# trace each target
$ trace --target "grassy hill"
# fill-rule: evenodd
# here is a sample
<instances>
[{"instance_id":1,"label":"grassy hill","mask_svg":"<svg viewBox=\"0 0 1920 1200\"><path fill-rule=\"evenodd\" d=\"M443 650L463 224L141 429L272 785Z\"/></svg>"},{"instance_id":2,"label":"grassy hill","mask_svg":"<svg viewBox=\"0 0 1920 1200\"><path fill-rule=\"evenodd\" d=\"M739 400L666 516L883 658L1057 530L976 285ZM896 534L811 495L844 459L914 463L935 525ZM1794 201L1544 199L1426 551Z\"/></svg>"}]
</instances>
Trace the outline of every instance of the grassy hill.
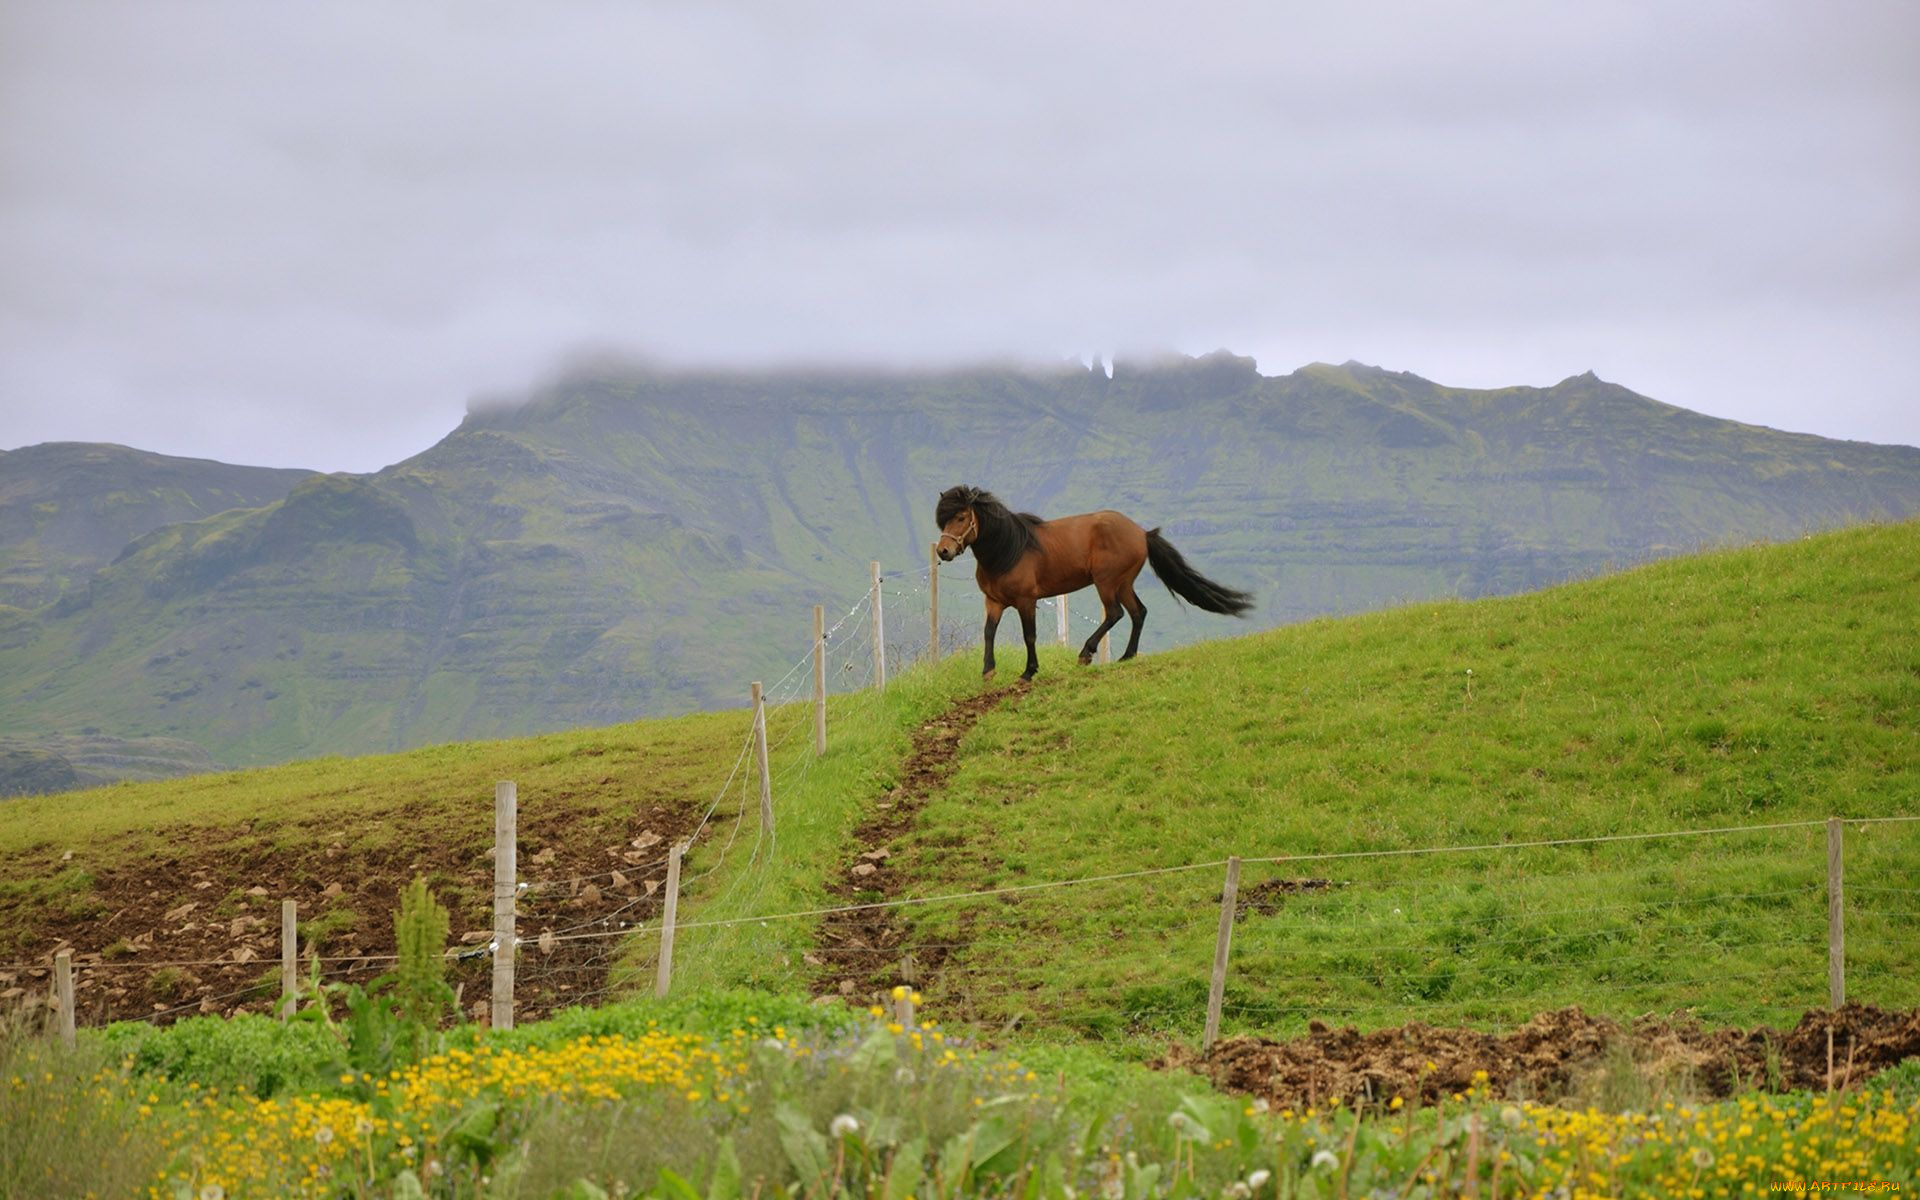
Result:
<instances>
[{"instance_id":1,"label":"grassy hill","mask_svg":"<svg viewBox=\"0 0 1920 1200\"><path fill-rule=\"evenodd\" d=\"M1110 505L1160 525L1203 571L1259 594L1254 628L1424 598L1508 593L1692 548L1920 511L1920 450L1828 441L1699 417L1585 375L1545 389L1461 390L1352 363L1264 378L1249 361L1224 354L1104 370L987 368L939 373L675 373L609 368L572 376L518 404L479 407L439 445L371 476L312 476L277 500L151 530L54 607L0 609L0 727L17 737L96 736L187 740L224 764L253 764L568 728L740 703L743 682L775 673L803 646L809 604L849 604L876 558L908 583L925 564L932 496L957 480L989 485L1020 507L1054 515ZM1149 650L1232 629L1150 599ZM904 652L923 638L922 600L903 591L893 628Z\"/></svg>"},{"instance_id":2,"label":"grassy hill","mask_svg":"<svg viewBox=\"0 0 1920 1200\"><path fill-rule=\"evenodd\" d=\"M141 879L134 920L200 895L233 898L258 864L281 862L317 920L356 903L361 929L381 923L372 883L323 898L330 878L398 884L424 855L456 897L456 933L482 920L491 779L517 778L523 798L522 863L553 849L548 884L600 870L640 824L705 817L690 863L675 986L816 990L832 969L817 914L849 894L926 900L899 910L928 1000L951 1019L1128 1040L1199 1028L1226 856L1280 860L1247 863L1229 987L1228 1029L1297 1030L1313 1018L1385 1026L1409 1019L1503 1024L1564 1002L1619 1016L1686 1006L1715 1021L1778 1019L1825 1000L1825 819L1920 815L1920 637L1911 616L1920 576L1920 523L1906 522L1670 561L1525 596L1420 605L1303 625L1081 671L1050 651L1037 686L988 710L960 742L955 774L885 841L878 872L851 874L867 849L850 831L900 799L906 753L957 700L980 690L970 655L906 674L885 692L836 697L831 752L813 759L802 704L772 714L778 838L758 835L754 791L739 774L744 716L715 714L540 738L122 787L0 805L0 850L15 868L0 895L14 954L44 953L52 926L83 944L119 936L101 881ZM1887 1005L1920 1003L1912 885L1920 822L1852 825L1847 832L1849 994ZM1789 827L1709 837L1379 857L1386 852L1759 825ZM629 966L645 967L656 947L646 935L628 939ZM899 977L892 963L865 982L881 988Z\"/></svg>"},{"instance_id":3,"label":"grassy hill","mask_svg":"<svg viewBox=\"0 0 1920 1200\"><path fill-rule=\"evenodd\" d=\"M451 936L466 946L490 930L495 782L518 785L522 935L595 933L553 951L526 952L516 996L524 1017L613 994L622 929L658 919L668 844L689 838L688 908L715 894L787 903L820 881L779 882L755 867L767 860L751 780L748 713L691 714L514 740L443 745L391 755L321 760L13 799L0 807L0 1010L29 990L41 994L53 950L68 945L76 954L80 1011L89 1023L161 1013L265 1011L276 993L280 903L298 903L302 950L318 950L334 979L368 980L395 949L391 917L409 880L425 875L451 913ZM829 848L842 842L863 801L904 753L908 729L940 711L970 685L965 675L923 672L885 691L834 696L830 709L831 755L814 760L811 704L784 704L769 717L783 845ZM480 957L455 968L470 997L486 996L488 962ZM796 673L770 690L788 698L811 681ZM834 670L866 651L850 640L833 659Z\"/></svg>"},{"instance_id":4,"label":"grassy hill","mask_svg":"<svg viewBox=\"0 0 1920 1200\"><path fill-rule=\"evenodd\" d=\"M1715 1021L1779 1019L1825 1001L1825 817L1920 816L1920 636L1911 617L1920 586L1920 524L1907 522L1677 560L1525 596L1415 606L1199 645L1107 669L1077 670L1054 651L1032 693L988 713L963 741L957 774L892 847L887 866L918 899L1146 871L1138 878L903 908L932 1003L994 1025L1012 1021L1104 1037L1199 1030L1227 856L1280 859L1245 866L1226 1021L1228 1029L1300 1030L1309 1020L1506 1022L1567 1002L1619 1016L1686 1006ZM1849 995L1891 1005L1916 1003L1913 864L1920 859L1920 822L1852 826L1847 833ZM1709 837L1390 857L1342 855L1802 822L1812 826ZM718 979L781 983L773 955L799 935L774 927L725 931L736 945ZM855 858L842 849L826 871L840 877Z\"/></svg>"},{"instance_id":5,"label":"grassy hill","mask_svg":"<svg viewBox=\"0 0 1920 1200\"><path fill-rule=\"evenodd\" d=\"M936 888L975 889L1035 876L1096 874L1239 856L1303 856L1920 813L1920 636L1911 617L1920 586L1920 526L1906 524L1676 562L1526 597L1415 607L1199 647L1108 680L1072 675L978 727L954 786L918 836L910 874ZM1242 886L1255 891L1275 880L1328 879L1327 890L1273 891L1271 910L1248 915L1240 931L1230 1024L1291 1027L1335 1011L1361 1020L1507 1018L1566 1002L1618 1013L1692 1005L1720 1019L1751 1019L1823 1000L1824 831L1803 828L1762 834L1412 858L1314 859L1254 866ZM1217 872L1036 898L975 928L955 966L956 990L984 987L983 1007L1037 1011L1102 1029L1165 1009L1190 1027L1207 964ZM1859 996L1915 1003L1912 883L1920 826L1882 824L1849 835L1850 969ZM928 922L928 937L967 932L962 914Z\"/></svg>"}]
</instances>

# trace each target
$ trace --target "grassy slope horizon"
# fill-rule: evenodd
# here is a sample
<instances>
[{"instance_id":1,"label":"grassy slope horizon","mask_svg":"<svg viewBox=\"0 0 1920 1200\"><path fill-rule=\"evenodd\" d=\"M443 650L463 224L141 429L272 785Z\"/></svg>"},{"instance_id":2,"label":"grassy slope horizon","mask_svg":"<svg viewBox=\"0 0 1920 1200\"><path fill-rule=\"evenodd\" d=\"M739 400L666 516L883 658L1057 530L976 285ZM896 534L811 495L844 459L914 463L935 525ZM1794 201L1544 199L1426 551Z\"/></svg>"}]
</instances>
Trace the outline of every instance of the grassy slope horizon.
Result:
<instances>
[{"instance_id":1,"label":"grassy slope horizon","mask_svg":"<svg viewBox=\"0 0 1920 1200\"><path fill-rule=\"evenodd\" d=\"M1340 859L1337 854L1920 814L1920 524L1909 521L1670 561L1532 594L1326 620L1155 658L1112 678L1061 671L1016 710L991 713L968 740L960 772L916 835L911 874L931 891L1000 887L1036 876L1102 874L1243 856L1284 860L1248 866L1242 892L1281 880L1326 880L1241 917L1229 996L1229 1028L1298 1028L1309 1019L1511 1021L1539 1008L1574 1002L1621 1015L1686 1006L1723 1021L1788 1017L1825 1000L1825 832L1818 827L1733 836L1428 856ZM1024 1012L1096 1032L1198 1025L1222 877L1210 871L1038 895L977 913L924 909L926 937L960 943L951 992L992 1019ZM1920 823L1854 827L1847 836L1850 995L1886 1003L1916 1003L1913 883Z\"/></svg>"},{"instance_id":2,"label":"grassy slope horizon","mask_svg":"<svg viewBox=\"0 0 1920 1200\"><path fill-rule=\"evenodd\" d=\"M1523 596L1414 606L1221 640L1083 672L1052 650L1031 693L985 717L963 744L960 770L891 859L922 897L1267 855L1311 855L1920 813L1920 641L1911 616L1920 585L1920 523L1905 522L1675 560ZM1688 1005L1717 1021L1771 1020L1825 1000L1824 834L1817 828L1737 837L1415 858L1249 863L1229 989L1228 1028L1288 1031L1317 1016L1375 1026L1413 1018L1498 1025L1567 1001L1622 1015ZM909 910L932 962L929 998L956 1017L1108 1039L1190 1035L1198 1025L1218 908L1219 873L1206 870ZM241 822L252 796L287 821L348 793L375 841L426 776L466 780L482 798L489 780L568 761L582 742L624 741L623 765L648 771L648 743L673 728L716 755L711 771L685 768L686 786L724 770L737 731L715 716L117 788L0 805L0 850L31 874L54 869L62 841L146 852L172 828L206 839ZM912 728L979 686L972 652L905 675L883 694L836 698L835 750L813 763L800 704L775 713L779 840L714 839L697 851L684 914L705 922L774 916L821 906L829 879L851 861L846 831L893 783ZM1849 971L1854 996L1889 1004L1919 1003L1910 889L1920 825L1879 825L1849 831ZM794 992L810 987L811 921L789 920L691 929L676 951L678 987L749 983ZM732 820L749 799L736 789L717 819ZM1284 895L1271 880L1327 880ZM617 809L622 784L591 802ZM643 937L631 948L637 966L653 953Z\"/></svg>"},{"instance_id":3,"label":"grassy slope horizon","mask_svg":"<svg viewBox=\"0 0 1920 1200\"><path fill-rule=\"evenodd\" d=\"M1159 526L1208 574L1257 593L1259 626L1424 597L1507 593L1736 537L1782 537L1852 519L1920 512L1920 449L1844 443L1704 418L1585 375L1545 388L1459 389L1354 363L1262 377L1251 361L1224 354L1099 371L988 368L919 374L586 372L541 389L518 407L477 410L438 444L370 476L310 476L276 499L151 531L52 606L0 608L0 723L9 734L62 755L75 737L190 743L219 763L254 764L560 729L737 703L742 687L803 648L809 605L845 606L864 588L870 558L909 579L925 568L933 496L958 480L991 486L1014 506L1054 515L1110 506ZM1148 650L1218 633L1213 621L1153 600ZM0 524L49 531L81 510L64 498L7 507L0 495ZM916 650L925 625L916 598L889 612L897 650Z\"/></svg>"}]
</instances>

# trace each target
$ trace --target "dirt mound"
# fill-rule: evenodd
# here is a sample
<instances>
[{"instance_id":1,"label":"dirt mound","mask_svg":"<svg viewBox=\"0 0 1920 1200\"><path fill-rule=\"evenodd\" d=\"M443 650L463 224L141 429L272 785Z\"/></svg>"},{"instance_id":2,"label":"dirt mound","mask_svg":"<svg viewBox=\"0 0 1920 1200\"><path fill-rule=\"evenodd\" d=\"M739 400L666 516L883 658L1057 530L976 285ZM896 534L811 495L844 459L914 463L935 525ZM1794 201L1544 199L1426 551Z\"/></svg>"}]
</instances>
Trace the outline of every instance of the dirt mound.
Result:
<instances>
[{"instance_id":1,"label":"dirt mound","mask_svg":"<svg viewBox=\"0 0 1920 1200\"><path fill-rule=\"evenodd\" d=\"M1309 892L1326 891L1336 886L1331 880L1320 878L1275 878L1258 883L1238 893L1234 919L1241 922L1251 915L1273 916L1280 911L1287 896Z\"/></svg>"},{"instance_id":2,"label":"dirt mound","mask_svg":"<svg viewBox=\"0 0 1920 1200\"><path fill-rule=\"evenodd\" d=\"M251 826L178 830L170 852L101 856L122 864L90 871L88 887L56 908L24 896L0 897L0 926L20 932L0 969L0 1007L33 1009L48 1002L54 954L73 951L77 1019L88 1026L126 1018L168 1021L189 1015L271 1011L279 996L281 902L297 901L303 958L316 945L328 980L364 982L391 968L398 895L415 875L425 875L449 912L451 948L462 953L448 971L471 1016L483 1016L491 981L491 834L462 838L395 819L387 841L350 846L347 831L322 824L275 830L274 843L252 838ZM654 806L621 818L585 820L564 813L522 818L518 851L521 881L516 1017L524 1022L600 996L606 987L620 938L579 936L616 931L658 915L668 845L695 832L698 814L675 806ZM55 875L65 863L22 863L23 870Z\"/></svg>"},{"instance_id":3,"label":"dirt mound","mask_svg":"<svg viewBox=\"0 0 1920 1200\"><path fill-rule=\"evenodd\" d=\"M954 774L961 740L985 713L1031 688L1024 682L968 696L916 730L899 784L874 804L871 814L853 831L857 850L843 872L829 884L827 891L839 905L871 905L894 899L903 893L906 881L889 863L899 840L912 829L917 812ZM940 963L945 951L935 948L912 949L906 926L891 908L856 908L831 915L822 922L816 950L805 957L816 970L816 988L823 993L865 1003L879 1003L897 983L914 984Z\"/></svg>"},{"instance_id":4,"label":"dirt mound","mask_svg":"<svg viewBox=\"0 0 1920 1200\"><path fill-rule=\"evenodd\" d=\"M1542 1014L1509 1033L1497 1034L1418 1023L1364 1033L1350 1027L1335 1029L1314 1021L1305 1036L1285 1041L1246 1036L1221 1040L1203 1058L1178 1047L1159 1065L1196 1071L1224 1090L1263 1097L1278 1106L1302 1107L1330 1102L1384 1101L1394 1096L1434 1101L1467 1090L1481 1071L1496 1095L1562 1096L1582 1074L1598 1069L1609 1056L1624 1052L1643 1075L1683 1083L1693 1091L1719 1097L1758 1086L1774 1090L1844 1087L1905 1059L1920 1056L1920 1010L1893 1012L1851 1003L1836 1012L1809 1010L1792 1029L1712 1030L1689 1018L1642 1017L1625 1026L1574 1007Z\"/></svg>"}]
</instances>

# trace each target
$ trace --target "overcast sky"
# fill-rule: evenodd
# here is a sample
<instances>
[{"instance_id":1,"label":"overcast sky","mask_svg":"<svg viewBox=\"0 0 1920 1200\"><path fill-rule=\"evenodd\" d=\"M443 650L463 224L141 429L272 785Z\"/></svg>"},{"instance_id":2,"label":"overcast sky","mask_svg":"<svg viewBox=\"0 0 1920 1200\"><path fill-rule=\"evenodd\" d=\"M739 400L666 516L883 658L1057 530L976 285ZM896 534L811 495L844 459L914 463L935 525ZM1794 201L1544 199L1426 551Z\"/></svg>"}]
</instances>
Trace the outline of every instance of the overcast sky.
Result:
<instances>
[{"instance_id":1,"label":"overcast sky","mask_svg":"<svg viewBox=\"0 0 1920 1200\"><path fill-rule=\"evenodd\" d=\"M420 450L456 425L470 398L524 391L583 346L689 362L939 361L1227 347L1256 357L1267 374L1352 358L1462 386L1545 385L1588 369L1655 398L1719 416L1838 437L1920 444L1920 4L1743 0L1726 3L1072 4L417 4L103 3L9 0L0 5L0 449L49 440L100 440L249 463L367 471Z\"/></svg>"}]
</instances>

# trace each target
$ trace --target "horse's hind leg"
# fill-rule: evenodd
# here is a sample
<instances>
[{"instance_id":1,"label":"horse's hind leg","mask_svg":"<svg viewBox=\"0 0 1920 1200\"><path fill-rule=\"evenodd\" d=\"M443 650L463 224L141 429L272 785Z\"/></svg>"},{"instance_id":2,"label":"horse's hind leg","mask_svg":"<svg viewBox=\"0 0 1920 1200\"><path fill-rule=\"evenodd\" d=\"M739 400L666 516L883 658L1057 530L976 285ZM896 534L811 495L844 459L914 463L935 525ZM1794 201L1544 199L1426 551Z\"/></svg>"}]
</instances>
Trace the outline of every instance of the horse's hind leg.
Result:
<instances>
[{"instance_id":1,"label":"horse's hind leg","mask_svg":"<svg viewBox=\"0 0 1920 1200\"><path fill-rule=\"evenodd\" d=\"M1139 598L1136 591L1129 584L1122 599L1131 617L1131 632L1127 646L1121 658L1121 662L1136 656L1147 610L1147 606Z\"/></svg>"},{"instance_id":2,"label":"horse's hind leg","mask_svg":"<svg viewBox=\"0 0 1920 1200\"><path fill-rule=\"evenodd\" d=\"M1021 679L1030 681L1037 672L1038 666L1036 643L1036 615L1034 600L1027 600L1019 606L1027 654L1027 664Z\"/></svg>"},{"instance_id":3,"label":"horse's hind leg","mask_svg":"<svg viewBox=\"0 0 1920 1200\"><path fill-rule=\"evenodd\" d=\"M1004 606L989 601L986 606L986 618L984 630L983 680L991 680L995 671L995 662L994 645L997 627L1004 612Z\"/></svg>"},{"instance_id":4,"label":"horse's hind leg","mask_svg":"<svg viewBox=\"0 0 1920 1200\"><path fill-rule=\"evenodd\" d=\"M1124 610L1119 602L1117 594L1111 593L1102 596L1104 608L1104 620L1085 643L1079 657L1079 662L1082 666L1091 664L1096 653L1101 640L1120 619Z\"/></svg>"}]
</instances>

